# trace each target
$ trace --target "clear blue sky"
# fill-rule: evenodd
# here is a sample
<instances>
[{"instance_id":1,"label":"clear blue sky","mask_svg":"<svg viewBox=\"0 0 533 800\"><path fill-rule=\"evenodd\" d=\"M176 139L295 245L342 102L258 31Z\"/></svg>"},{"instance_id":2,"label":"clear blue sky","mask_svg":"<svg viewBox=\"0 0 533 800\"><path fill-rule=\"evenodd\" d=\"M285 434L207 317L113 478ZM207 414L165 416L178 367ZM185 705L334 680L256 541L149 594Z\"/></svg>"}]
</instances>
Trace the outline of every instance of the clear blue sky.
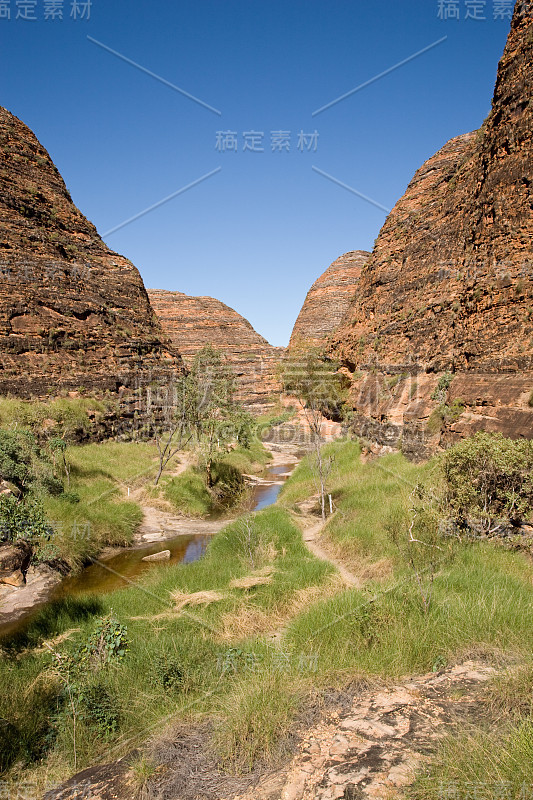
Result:
<instances>
[{"instance_id":1,"label":"clear blue sky","mask_svg":"<svg viewBox=\"0 0 533 800\"><path fill-rule=\"evenodd\" d=\"M244 315L271 343L284 346L309 286L337 256L351 249L371 249L386 213L313 171L313 165L389 209L398 200L416 169L451 137L479 127L489 111L497 67L509 29L509 19L494 20L494 0L479 4L487 20L465 19L467 0L457 0L461 19L438 19L438 0L173 0L92 0L91 19L70 19L71 0L64 0L64 19L44 19L45 0L36 0L37 21L15 19L18 0L11 0L11 19L0 19L1 103L33 129L60 170L76 204L103 234L134 215L216 169L220 172L117 232L103 237L109 246L130 258L139 269L147 286L217 297ZM318 115L311 113L445 36L447 40ZM221 117L91 42L88 35L222 112ZM216 150L217 130L238 133L238 152ZM264 132L264 152L243 151L244 131ZM291 131L290 152L271 152L271 131ZM317 152L297 149L299 131L309 132L319 132Z\"/></svg>"}]
</instances>

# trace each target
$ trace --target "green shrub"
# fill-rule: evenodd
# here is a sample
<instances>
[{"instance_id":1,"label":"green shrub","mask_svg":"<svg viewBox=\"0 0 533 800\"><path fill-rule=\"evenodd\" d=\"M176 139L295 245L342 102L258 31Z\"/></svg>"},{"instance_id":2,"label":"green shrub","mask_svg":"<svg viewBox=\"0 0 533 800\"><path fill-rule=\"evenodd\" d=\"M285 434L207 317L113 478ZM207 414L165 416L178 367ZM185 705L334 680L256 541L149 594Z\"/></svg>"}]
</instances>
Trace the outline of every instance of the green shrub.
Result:
<instances>
[{"instance_id":1,"label":"green shrub","mask_svg":"<svg viewBox=\"0 0 533 800\"><path fill-rule=\"evenodd\" d=\"M18 433L0 430L0 478L13 484L22 493L28 491L33 477L32 468L32 451L34 447L33 437L28 433Z\"/></svg>"},{"instance_id":2,"label":"green shrub","mask_svg":"<svg viewBox=\"0 0 533 800\"><path fill-rule=\"evenodd\" d=\"M43 508L39 502L28 500L22 501L11 495L0 496L0 541L16 541L20 539L25 539L33 543L48 541L54 532L45 517Z\"/></svg>"},{"instance_id":3,"label":"green shrub","mask_svg":"<svg viewBox=\"0 0 533 800\"><path fill-rule=\"evenodd\" d=\"M119 726L119 711L117 703L103 683L98 682L87 687L82 687L79 693L79 716L81 720L90 726L95 727L104 735L108 736L114 734L117 730Z\"/></svg>"},{"instance_id":4,"label":"green shrub","mask_svg":"<svg viewBox=\"0 0 533 800\"><path fill-rule=\"evenodd\" d=\"M431 414L426 425L428 432L435 433L440 430L444 424L453 422L459 418L463 412L465 407L463 401L459 398L455 398L451 404L441 402L437 408Z\"/></svg>"},{"instance_id":5,"label":"green shrub","mask_svg":"<svg viewBox=\"0 0 533 800\"><path fill-rule=\"evenodd\" d=\"M445 399L447 391L453 380L453 375L451 372L447 372L439 378L438 383L436 388L431 396L431 399L437 400L442 403Z\"/></svg>"},{"instance_id":6,"label":"green shrub","mask_svg":"<svg viewBox=\"0 0 533 800\"><path fill-rule=\"evenodd\" d=\"M526 440L513 441L498 434L479 432L474 437L463 440L449 449L442 458L442 468L445 484L445 501L459 523L481 533L495 532L511 521L521 519L533 508L533 442Z\"/></svg>"},{"instance_id":7,"label":"green shrub","mask_svg":"<svg viewBox=\"0 0 533 800\"><path fill-rule=\"evenodd\" d=\"M15 431L0 430L0 479L9 482L17 489L20 494L26 494L31 491L43 491L53 494L60 494L63 490L62 483L55 477L53 465L48 455L39 447L36 437L29 430Z\"/></svg>"},{"instance_id":8,"label":"green shrub","mask_svg":"<svg viewBox=\"0 0 533 800\"><path fill-rule=\"evenodd\" d=\"M128 650L128 642L127 627L116 619L111 611L108 615L99 619L93 631L84 645L78 650L77 657L80 663L98 669L114 661L118 661L123 659Z\"/></svg>"}]
</instances>

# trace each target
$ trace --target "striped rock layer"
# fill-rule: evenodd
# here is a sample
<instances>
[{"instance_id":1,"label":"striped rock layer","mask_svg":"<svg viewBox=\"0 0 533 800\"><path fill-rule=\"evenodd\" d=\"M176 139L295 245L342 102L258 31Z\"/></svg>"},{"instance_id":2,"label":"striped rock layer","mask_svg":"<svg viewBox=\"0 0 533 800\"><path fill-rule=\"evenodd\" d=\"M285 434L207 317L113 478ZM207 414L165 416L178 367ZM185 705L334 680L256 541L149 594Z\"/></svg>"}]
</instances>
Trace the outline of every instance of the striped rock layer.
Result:
<instances>
[{"instance_id":1,"label":"striped rock layer","mask_svg":"<svg viewBox=\"0 0 533 800\"><path fill-rule=\"evenodd\" d=\"M237 389L236 397L250 410L259 414L272 405L281 390L276 375L276 368L284 349L273 347L258 333L244 317L220 301L210 297L192 297L180 292L159 290L148 290L150 302L166 333L182 355L186 364L190 364L198 351L208 344L222 352L231 366L236 379Z\"/></svg>"},{"instance_id":2,"label":"striped rock layer","mask_svg":"<svg viewBox=\"0 0 533 800\"><path fill-rule=\"evenodd\" d=\"M22 397L41 396L60 390L114 391L138 385L182 369L180 354L168 342L152 309L140 274L133 264L107 247L93 226L74 205L62 178L47 152L27 126L5 109L0 108L0 393L8 393Z\"/></svg>"},{"instance_id":3,"label":"striped rock layer","mask_svg":"<svg viewBox=\"0 0 533 800\"><path fill-rule=\"evenodd\" d=\"M512 437L533 437L533 158L533 2L517 0L507 45L499 66L491 113L479 131L452 139L418 171L381 230L371 257L363 267L353 303L333 338L330 353L344 364L346 373L352 377L352 397L358 431L389 445L400 442L406 450L423 455L438 446L482 428L501 432ZM454 403L456 408L436 427L435 407ZM440 377L450 371L454 377L444 394L435 391Z\"/></svg>"}]
</instances>

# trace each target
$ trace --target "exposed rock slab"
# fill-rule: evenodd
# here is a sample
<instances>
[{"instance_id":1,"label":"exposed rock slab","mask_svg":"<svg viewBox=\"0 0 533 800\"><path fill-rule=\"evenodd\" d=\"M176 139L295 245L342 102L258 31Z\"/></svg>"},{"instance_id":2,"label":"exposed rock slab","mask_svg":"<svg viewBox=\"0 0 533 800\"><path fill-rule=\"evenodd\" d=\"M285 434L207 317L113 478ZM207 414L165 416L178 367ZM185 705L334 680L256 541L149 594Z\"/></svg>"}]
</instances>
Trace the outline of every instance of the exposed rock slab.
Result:
<instances>
[{"instance_id":1,"label":"exposed rock slab","mask_svg":"<svg viewBox=\"0 0 533 800\"><path fill-rule=\"evenodd\" d=\"M494 675L494 670L484 664L468 661L463 664L438 672L409 679L395 686L359 691L347 697L316 724L298 732L299 742L291 762L275 772L256 771L234 776L220 769L210 742L212 727L209 723L179 726L151 746L150 759L161 767L146 788L146 792L163 800L197 800L337 800L342 797L363 800L403 797L402 792L414 779L416 770L425 765L442 737L478 720L482 709L483 687ZM60 787L48 792L45 800L109 800L117 797L134 800L136 792L129 765L132 760L131 756L116 762L85 770Z\"/></svg>"},{"instance_id":2,"label":"exposed rock slab","mask_svg":"<svg viewBox=\"0 0 533 800\"><path fill-rule=\"evenodd\" d=\"M4 544L0 546L0 584L3 584L16 587L22 586L25 582L25 577L29 567L32 555L32 548L26 541L22 540L15 543Z\"/></svg>"},{"instance_id":3,"label":"exposed rock slab","mask_svg":"<svg viewBox=\"0 0 533 800\"><path fill-rule=\"evenodd\" d=\"M466 720L475 721L481 697L480 687L495 674L491 668L474 662L467 662L444 672L418 677L403 684L377 691L369 691L357 696L347 711L335 712L314 728L305 732L297 754L288 768L278 773L245 794L231 796L231 800L336 800L343 798L390 800L404 796L403 790L414 781L416 771L424 765L442 737L458 729Z\"/></svg>"},{"instance_id":4,"label":"exposed rock slab","mask_svg":"<svg viewBox=\"0 0 533 800\"><path fill-rule=\"evenodd\" d=\"M354 300L332 343L331 354L341 359L354 378L354 406L371 424L402 425L401 406L392 404L397 419L380 403L358 402L362 376L391 376L403 374L428 377L450 370L457 375L450 392L467 400L474 392L476 403L466 403L470 416L454 427L457 436L481 426L494 428L512 436L533 436L533 411L524 400L533 389L533 107L530 100L533 77L533 35L532 2L517 1L511 31L499 68L491 113L479 131L454 138L420 168L383 226L370 259L363 267ZM425 420L432 409L425 396L406 405L410 421ZM511 396L498 376L513 375L517 389Z\"/></svg>"},{"instance_id":5,"label":"exposed rock slab","mask_svg":"<svg viewBox=\"0 0 533 800\"><path fill-rule=\"evenodd\" d=\"M47 152L27 126L5 109L0 108L0 392L27 397L64 389L116 390L144 382L180 367L179 355L166 339L152 310L140 274L130 261L110 250L99 237L95 228L74 205L62 178Z\"/></svg>"},{"instance_id":6,"label":"exposed rock slab","mask_svg":"<svg viewBox=\"0 0 533 800\"><path fill-rule=\"evenodd\" d=\"M245 405L259 413L271 404L281 390L276 375L276 368L284 348L273 347L258 333L244 317L220 301L210 297L194 297L178 292L158 290L148 290L150 301L165 331L186 362L190 364L199 350L206 345L211 345L222 352L233 369L237 384L237 396Z\"/></svg>"},{"instance_id":7,"label":"exposed rock slab","mask_svg":"<svg viewBox=\"0 0 533 800\"><path fill-rule=\"evenodd\" d=\"M25 576L25 583L19 587L0 585L0 627L2 634L9 633L11 624L14 624L34 608L48 600L53 588L61 581L61 575L44 563L37 566L30 566Z\"/></svg>"},{"instance_id":8,"label":"exposed rock slab","mask_svg":"<svg viewBox=\"0 0 533 800\"><path fill-rule=\"evenodd\" d=\"M301 344L317 346L324 345L327 340L339 327L353 299L363 266L371 255L367 251L358 250L346 253L331 264L325 272L313 283L307 295L292 332L289 345L289 349Z\"/></svg>"}]
</instances>

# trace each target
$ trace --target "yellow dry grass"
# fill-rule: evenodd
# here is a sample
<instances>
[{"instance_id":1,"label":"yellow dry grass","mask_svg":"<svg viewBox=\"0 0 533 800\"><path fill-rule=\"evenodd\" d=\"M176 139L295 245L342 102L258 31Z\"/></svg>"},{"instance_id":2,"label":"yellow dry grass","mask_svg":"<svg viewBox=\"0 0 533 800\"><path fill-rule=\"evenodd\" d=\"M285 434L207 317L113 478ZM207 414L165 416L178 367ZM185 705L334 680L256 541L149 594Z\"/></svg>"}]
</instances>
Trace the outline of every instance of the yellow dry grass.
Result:
<instances>
[{"instance_id":1,"label":"yellow dry grass","mask_svg":"<svg viewBox=\"0 0 533 800\"><path fill-rule=\"evenodd\" d=\"M338 574L333 574L323 585L307 587L296 591L288 602L276 608L266 611L250 603L243 604L233 611L223 614L220 620L220 627L219 640L225 642L237 641L253 636L273 634L282 635L284 627L293 616L306 609L314 602L328 598L345 589L345 585Z\"/></svg>"},{"instance_id":2,"label":"yellow dry grass","mask_svg":"<svg viewBox=\"0 0 533 800\"><path fill-rule=\"evenodd\" d=\"M253 572L249 575L242 578L232 580L230 583L230 588L245 589L253 588L257 586L270 584L272 581L272 576L274 571L273 567L269 566Z\"/></svg>"},{"instance_id":3,"label":"yellow dry grass","mask_svg":"<svg viewBox=\"0 0 533 800\"><path fill-rule=\"evenodd\" d=\"M215 591L202 591L191 593L182 592L179 590L175 590L170 593L175 606L175 611L179 611L188 606L205 606L225 599L225 596Z\"/></svg>"}]
</instances>

